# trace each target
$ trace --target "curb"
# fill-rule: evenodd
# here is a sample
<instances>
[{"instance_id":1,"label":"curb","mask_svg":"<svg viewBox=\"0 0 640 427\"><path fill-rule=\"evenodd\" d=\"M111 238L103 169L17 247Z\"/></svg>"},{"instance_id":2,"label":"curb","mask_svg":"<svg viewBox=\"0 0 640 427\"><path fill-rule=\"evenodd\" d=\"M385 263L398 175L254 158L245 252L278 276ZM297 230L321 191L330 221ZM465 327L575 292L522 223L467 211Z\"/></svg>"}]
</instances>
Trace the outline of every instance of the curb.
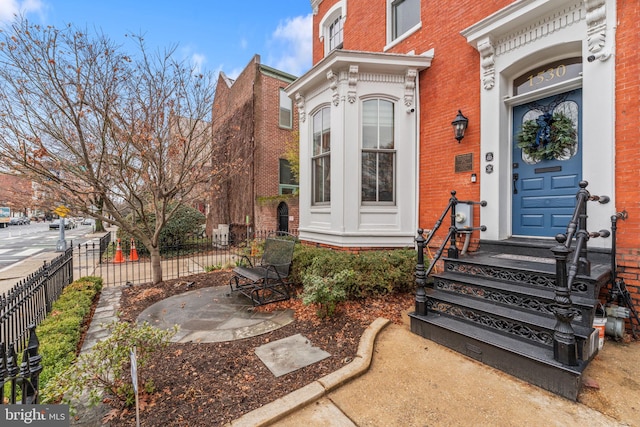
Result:
<instances>
[{"instance_id":1,"label":"curb","mask_svg":"<svg viewBox=\"0 0 640 427\"><path fill-rule=\"evenodd\" d=\"M280 420L294 412L320 399L330 392L359 376L363 374L369 369L373 355L373 349L375 341L378 335L392 321L382 318L377 318L365 330L360 340L356 356L352 362L336 371L321 378L308 385L244 415L226 424L226 427L251 427L268 426Z\"/></svg>"}]
</instances>

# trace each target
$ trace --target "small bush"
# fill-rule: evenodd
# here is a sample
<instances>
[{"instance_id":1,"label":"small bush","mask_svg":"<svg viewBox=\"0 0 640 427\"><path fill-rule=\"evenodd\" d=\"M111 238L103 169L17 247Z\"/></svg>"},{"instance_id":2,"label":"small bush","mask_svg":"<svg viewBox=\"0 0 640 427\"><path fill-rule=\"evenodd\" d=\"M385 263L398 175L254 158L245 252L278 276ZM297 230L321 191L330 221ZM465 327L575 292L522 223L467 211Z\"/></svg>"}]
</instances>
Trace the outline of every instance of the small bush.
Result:
<instances>
[{"instance_id":1,"label":"small bush","mask_svg":"<svg viewBox=\"0 0 640 427\"><path fill-rule=\"evenodd\" d=\"M130 350L135 346L137 350L137 364L139 372L145 368L154 352L166 347L170 339L177 331L177 326L172 330L162 330L151 326L146 322L141 325L131 324L127 322L113 322L105 326L111 333L107 338L95 344L91 350L80 355L75 364L60 372L52 379L42 391L44 402L54 402L61 401L69 405L73 399L77 399L86 391L89 397L89 405L94 406L100 402L104 392L125 406L131 406L134 402L134 393L128 370L130 366ZM152 380L141 381L141 387L151 393L154 389Z\"/></svg>"},{"instance_id":2,"label":"small bush","mask_svg":"<svg viewBox=\"0 0 640 427\"><path fill-rule=\"evenodd\" d=\"M415 272L416 256L415 250L407 249L368 251L357 254L348 252L301 245L296 245L290 279L292 283L302 284L304 289L304 274L313 274L323 277L331 277L345 270L353 271L353 275L343 278L343 285L347 294L347 299L354 299L379 296L394 293L412 292L415 288L414 273Z\"/></svg>"},{"instance_id":3,"label":"small bush","mask_svg":"<svg viewBox=\"0 0 640 427\"><path fill-rule=\"evenodd\" d=\"M347 296L345 285L355 274L352 270L343 270L330 277L325 277L312 273L305 274L303 280L303 292L302 297L304 305L317 304L318 306L317 315L322 318L327 317L333 317L338 303L346 300Z\"/></svg>"}]
</instances>

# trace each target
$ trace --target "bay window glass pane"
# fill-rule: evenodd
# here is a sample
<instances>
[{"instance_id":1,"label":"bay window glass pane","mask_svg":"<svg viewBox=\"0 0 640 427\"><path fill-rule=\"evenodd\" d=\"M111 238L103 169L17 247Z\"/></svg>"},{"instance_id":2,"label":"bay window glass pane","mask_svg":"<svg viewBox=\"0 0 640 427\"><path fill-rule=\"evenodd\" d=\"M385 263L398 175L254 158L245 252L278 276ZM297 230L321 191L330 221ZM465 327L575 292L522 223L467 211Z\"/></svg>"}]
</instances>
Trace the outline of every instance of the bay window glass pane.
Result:
<instances>
[{"instance_id":1,"label":"bay window glass pane","mask_svg":"<svg viewBox=\"0 0 640 427\"><path fill-rule=\"evenodd\" d=\"M392 202L393 200L394 187L393 183L394 171L394 153L381 153L377 155L379 161L378 168L379 184L378 193L378 201L385 202Z\"/></svg>"},{"instance_id":2,"label":"bay window glass pane","mask_svg":"<svg viewBox=\"0 0 640 427\"><path fill-rule=\"evenodd\" d=\"M369 152L362 152L362 201L369 202L375 202L376 200L377 175L376 154Z\"/></svg>"},{"instance_id":3,"label":"bay window glass pane","mask_svg":"<svg viewBox=\"0 0 640 427\"><path fill-rule=\"evenodd\" d=\"M362 121L363 143L363 148L377 148L378 144L378 131L377 127L378 115L378 100L370 100L363 102L363 117Z\"/></svg>"},{"instance_id":4,"label":"bay window glass pane","mask_svg":"<svg viewBox=\"0 0 640 427\"><path fill-rule=\"evenodd\" d=\"M379 131L380 135L378 148L385 149L390 149L394 148L394 114L393 105L390 101L381 100L379 103Z\"/></svg>"}]
</instances>

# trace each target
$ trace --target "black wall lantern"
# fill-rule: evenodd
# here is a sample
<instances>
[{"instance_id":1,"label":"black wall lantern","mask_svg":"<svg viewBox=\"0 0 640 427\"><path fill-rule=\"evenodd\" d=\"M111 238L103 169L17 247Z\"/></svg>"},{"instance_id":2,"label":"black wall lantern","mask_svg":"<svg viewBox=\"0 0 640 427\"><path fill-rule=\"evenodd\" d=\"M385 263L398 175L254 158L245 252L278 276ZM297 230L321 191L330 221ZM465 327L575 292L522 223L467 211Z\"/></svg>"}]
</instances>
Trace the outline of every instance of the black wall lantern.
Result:
<instances>
[{"instance_id":1,"label":"black wall lantern","mask_svg":"<svg viewBox=\"0 0 640 427\"><path fill-rule=\"evenodd\" d=\"M455 138L459 143L464 137L465 132L468 124L468 118L463 115L459 109L457 115L451 125L454 127Z\"/></svg>"}]
</instances>

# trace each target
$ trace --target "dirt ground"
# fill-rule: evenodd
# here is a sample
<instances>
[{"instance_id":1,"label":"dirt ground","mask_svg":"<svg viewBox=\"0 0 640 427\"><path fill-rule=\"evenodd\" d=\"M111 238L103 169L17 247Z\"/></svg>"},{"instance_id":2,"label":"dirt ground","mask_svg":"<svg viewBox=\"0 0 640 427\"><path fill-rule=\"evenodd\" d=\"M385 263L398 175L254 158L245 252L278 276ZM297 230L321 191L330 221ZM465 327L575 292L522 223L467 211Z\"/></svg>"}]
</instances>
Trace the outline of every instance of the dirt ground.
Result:
<instances>
[{"instance_id":1,"label":"dirt ground","mask_svg":"<svg viewBox=\"0 0 640 427\"><path fill-rule=\"evenodd\" d=\"M153 377L157 392L141 396L142 426L220 426L244 414L306 385L350 362L355 354L363 331L375 318L384 317L399 325L406 324L406 313L413 308L413 295L395 295L381 298L342 304L334 318L321 320L317 316L314 307L303 305L298 298L260 308L266 310L289 308L295 310L295 321L271 333L243 340L220 343L200 344L170 344L169 348L156 356L152 364L138 375ZM585 387L578 398L580 402L629 425L640 425L640 375L640 343L635 341L619 342L608 340L603 350L587 369L585 376L590 387ZM299 333L304 335L316 346L332 354L328 359L275 379L254 353L255 348L268 342L287 337ZM123 289L120 308L122 320L133 321L147 307L167 297L191 290L212 286L227 286L230 273L223 271L203 274L162 283L158 285L144 285ZM134 411L120 407L115 405L105 419L114 427L135 425ZM502 375L497 375L495 381L503 381Z\"/></svg>"}]
</instances>

